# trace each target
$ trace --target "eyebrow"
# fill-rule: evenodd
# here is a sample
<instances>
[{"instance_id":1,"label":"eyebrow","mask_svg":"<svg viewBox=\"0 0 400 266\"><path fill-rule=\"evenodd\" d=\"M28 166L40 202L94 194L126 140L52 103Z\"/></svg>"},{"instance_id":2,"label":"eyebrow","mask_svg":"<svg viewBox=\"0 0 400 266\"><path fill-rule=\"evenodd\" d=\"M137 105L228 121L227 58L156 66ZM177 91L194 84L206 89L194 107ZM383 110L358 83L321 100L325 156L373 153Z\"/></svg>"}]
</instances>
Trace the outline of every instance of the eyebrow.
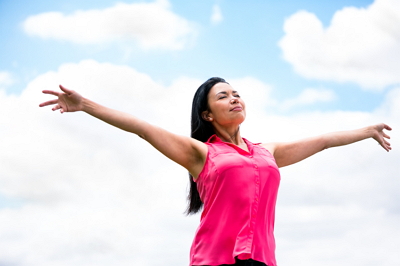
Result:
<instances>
[{"instance_id":1,"label":"eyebrow","mask_svg":"<svg viewBox=\"0 0 400 266\"><path fill-rule=\"evenodd\" d=\"M228 95L226 94L229 94L225 91L221 91L217 93L216 96L220 94ZM237 91L232 91L233 94L238 93Z\"/></svg>"}]
</instances>

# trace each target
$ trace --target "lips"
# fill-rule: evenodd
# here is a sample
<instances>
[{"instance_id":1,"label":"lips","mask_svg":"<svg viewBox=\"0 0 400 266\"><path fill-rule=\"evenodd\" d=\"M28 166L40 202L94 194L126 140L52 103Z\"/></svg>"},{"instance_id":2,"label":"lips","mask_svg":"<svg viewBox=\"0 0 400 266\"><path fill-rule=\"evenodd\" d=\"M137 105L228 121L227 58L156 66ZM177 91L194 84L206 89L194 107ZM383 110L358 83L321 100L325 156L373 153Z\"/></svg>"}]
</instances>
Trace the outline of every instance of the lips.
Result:
<instances>
[{"instance_id":1,"label":"lips","mask_svg":"<svg viewBox=\"0 0 400 266\"><path fill-rule=\"evenodd\" d=\"M241 111L244 109L240 106L236 106L229 111Z\"/></svg>"}]
</instances>

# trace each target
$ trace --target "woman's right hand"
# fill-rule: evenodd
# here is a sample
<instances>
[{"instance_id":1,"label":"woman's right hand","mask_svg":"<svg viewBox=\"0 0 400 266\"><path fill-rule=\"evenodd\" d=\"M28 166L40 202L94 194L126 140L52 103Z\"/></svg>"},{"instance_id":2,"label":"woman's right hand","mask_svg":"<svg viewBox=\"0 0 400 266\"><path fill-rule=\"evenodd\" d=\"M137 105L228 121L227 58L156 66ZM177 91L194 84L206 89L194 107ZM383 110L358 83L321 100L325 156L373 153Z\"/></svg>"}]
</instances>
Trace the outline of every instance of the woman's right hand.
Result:
<instances>
[{"instance_id":1,"label":"woman's right hand","mask_svg":"<svg viewBox=\"0 0 400 266\"><path fill-rule=\"evenodd\" d=\"M50 105L55 105L52 109L53 111L60 110L61 113L68 112L82 111L83 109L83 98L81 95L74 91L66 88L61 85L59 85L59 86L62 91L63 92L61 92L46 90L41 91L45 94L50 94L55 96L59 98L42 103L38 106L42 107Z\"/></svg>"}]
</instances>

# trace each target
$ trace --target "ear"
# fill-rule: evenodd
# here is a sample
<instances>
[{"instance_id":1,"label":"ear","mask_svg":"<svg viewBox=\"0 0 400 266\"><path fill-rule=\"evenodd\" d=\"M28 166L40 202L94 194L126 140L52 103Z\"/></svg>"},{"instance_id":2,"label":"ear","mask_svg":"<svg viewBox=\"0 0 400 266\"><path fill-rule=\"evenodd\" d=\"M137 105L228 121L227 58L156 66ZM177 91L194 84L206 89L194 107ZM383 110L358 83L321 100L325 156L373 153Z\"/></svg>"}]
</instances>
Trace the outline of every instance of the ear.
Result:
<instances>
[{"instance_id":1,"label":"ear","mask_svg":"<svg viewBox=\"0 0 400 266\"><path fill-rule=\"evenodd\" d=\"M209 115L212 114L208 111L203 111L201 117L202 115L202 118L206 121L210 122L214 119Z\"/></svg>"}]
</instances>

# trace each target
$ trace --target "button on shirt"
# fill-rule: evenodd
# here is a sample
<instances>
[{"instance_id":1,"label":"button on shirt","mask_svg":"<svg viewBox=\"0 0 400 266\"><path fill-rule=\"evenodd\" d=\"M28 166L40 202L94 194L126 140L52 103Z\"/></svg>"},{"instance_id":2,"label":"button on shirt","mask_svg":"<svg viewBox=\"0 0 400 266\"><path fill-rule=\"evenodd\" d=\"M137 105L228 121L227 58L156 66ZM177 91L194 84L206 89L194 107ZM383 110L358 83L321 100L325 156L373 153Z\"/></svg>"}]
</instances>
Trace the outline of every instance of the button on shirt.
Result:
<instances>
[{"instance_id":1,"label":"button on shirt","mask_svg":"<svg viewBox=\"0 0 400 266\"><path fill-rule=\"evenodd\" d=\"M201 200L204 204L204 209L201 216L201 220L190 251L190 265L210 265L235 264L235 257L242 259L251 259L262 262L270 266L276 266L275 254L274 225L276 198L280 180L280 174L273 156L265 149L244 139L248 147L249 153L233 144L224 142L214 134L206 143L208 147L208 155L204 166L196 181Z\"/></svg>"}]
</instances>

